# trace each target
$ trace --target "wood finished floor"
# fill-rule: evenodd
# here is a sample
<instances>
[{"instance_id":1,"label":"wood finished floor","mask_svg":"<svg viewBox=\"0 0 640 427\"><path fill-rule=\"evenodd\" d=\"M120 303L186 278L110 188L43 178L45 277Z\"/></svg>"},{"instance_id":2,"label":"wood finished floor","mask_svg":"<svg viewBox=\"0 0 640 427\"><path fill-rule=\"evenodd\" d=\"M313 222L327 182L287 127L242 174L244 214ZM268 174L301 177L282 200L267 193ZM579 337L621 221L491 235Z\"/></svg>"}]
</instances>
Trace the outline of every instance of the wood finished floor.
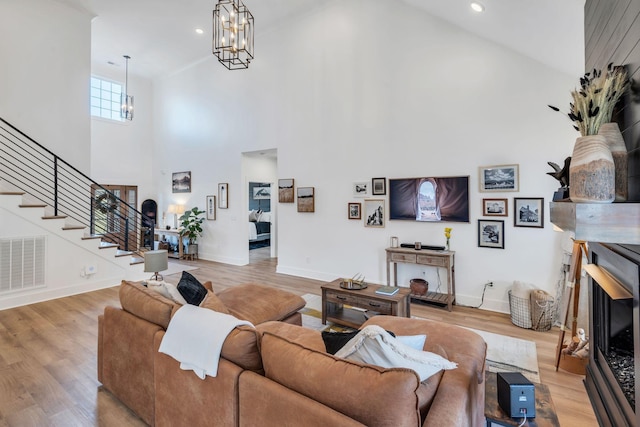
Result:
<instances>
[{"instance_id":1,"label":"wood finished floor","mask_svg":"<svg viewBox=\"0 0 640 427\"><path fill-rule=\"evenodd\" d=\"M0 311L0 426L144 426L138 418L108 392L102 389L96 378L97 344L97 318L107 305L119 306L117 286L107 289L8 310ZM536 341L541 379L550 389L562 427L598 426L582 382L583 377L555 370L554 362L557 331L537 332L514 326L507 315L469 308L455 306L453 312L430 306L411 304L412 315L530 340ZM182 261L199 268L191 272L201 281L212 280L215 290L247 282L258 282L302 295L308 293L320 295L320 287L323 282L275 273L276 260L269 258L268 248L251 251L251 265L239 267L205 261ZM164 277L168 282L177 283L180 276L176 274Z\"/></svg>"}]
</instances>

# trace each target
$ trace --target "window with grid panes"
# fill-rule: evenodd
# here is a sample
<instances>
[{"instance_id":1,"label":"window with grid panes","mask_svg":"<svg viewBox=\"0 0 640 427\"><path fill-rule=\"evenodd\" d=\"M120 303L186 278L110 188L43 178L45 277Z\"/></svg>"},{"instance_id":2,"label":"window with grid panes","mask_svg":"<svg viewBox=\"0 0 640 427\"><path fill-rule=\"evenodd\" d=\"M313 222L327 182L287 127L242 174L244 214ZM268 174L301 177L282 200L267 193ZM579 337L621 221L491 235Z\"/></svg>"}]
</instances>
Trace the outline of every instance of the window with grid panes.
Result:
<instances>
[{"instance_id":1,"label":"window with grid panes","mask_svg":"<svg viewBox=\"0 0 640 427\"><path fill-rule=\"evenodd\" d=\"M91 77L91 115L94 116L119 121L123 121L120 114L120 105L122 89L122 84L106 80L96 77Z\"/></svg>"}]
</instances>

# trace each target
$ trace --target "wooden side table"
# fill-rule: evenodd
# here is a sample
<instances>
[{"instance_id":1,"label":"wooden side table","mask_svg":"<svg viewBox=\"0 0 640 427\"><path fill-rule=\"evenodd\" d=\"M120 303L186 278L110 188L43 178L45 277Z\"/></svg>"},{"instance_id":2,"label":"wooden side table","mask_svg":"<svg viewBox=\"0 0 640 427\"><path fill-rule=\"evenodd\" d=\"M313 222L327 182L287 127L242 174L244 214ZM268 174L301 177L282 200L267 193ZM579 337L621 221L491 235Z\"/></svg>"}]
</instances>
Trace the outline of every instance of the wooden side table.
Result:
<instances>
[{"instance_id":1,"label":"wooden side table","mask_svg":"<svg viewBox=\"0 0 640 427\"><path fill-rule=\"evenodd\" d=\"M417 264L439 268L443 268L447 270L447 294L430 291L424 296L411 295L411 298L446 305L449 311L452 311L452 306L455 302L455 284L454 251L414 250L416 249L398 248L386 248L387 275L387 285L391 286L391 264L393 264L393 270L394 286L398 286L397 275L397 263Z\"/></svg>"},{"instance_id":2,"label":"wooden side table","mask_svg":"<svg viewBox=\"0 0 640 427\"><path fill-rule=\"evenodd\" d=\"M487 423L487 427L498 426L519 426L523 418L512 418L507 415L498 404L497 389L497 373L486 372L485 377L485 416ZM524 426L533 427L560 427L560 426L548 387L544 384L534 383L535 391L535 401L536 417L527 420Z\"/></svg>"},{"instance_id":3,"label":"wooden side table","mask_svg":"<svg viewBox=\"0 0 640 427\"><path fill-rule=\"evenodd\" d=\"M410 317L410 302L409 298L410 288L399 288L398 292L391 296L376 294L375 290L381 286L372 284L361 290L344 289L340 287L341 278L331 282L321 286L322 292L322 321L324 325L328 321L357 329L369 316L379 314L403 317Z\"/></svg>"}]
</instances>

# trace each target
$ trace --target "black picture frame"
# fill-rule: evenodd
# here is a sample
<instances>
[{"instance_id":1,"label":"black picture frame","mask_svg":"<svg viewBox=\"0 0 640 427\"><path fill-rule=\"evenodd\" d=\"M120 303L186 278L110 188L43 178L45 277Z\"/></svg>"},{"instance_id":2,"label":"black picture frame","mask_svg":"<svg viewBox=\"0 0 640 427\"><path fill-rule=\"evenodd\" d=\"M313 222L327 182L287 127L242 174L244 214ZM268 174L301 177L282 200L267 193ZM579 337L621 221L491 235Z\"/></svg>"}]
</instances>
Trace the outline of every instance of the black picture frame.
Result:
<instances>
[{"instance_id":1,"label":"black picture frame","mask_svg":"<svg viewBox=\"0 0 640 427\"><path fill-rule=\"evenodd\" d=\"M505 247L504 224L504 220L490 220L480 219L478 222L478 247L504 249Z\"/></svg>"},{"instance_id":2,"label":"black picture frame","mask_svg":"<svg viewBox=\"0 0 640 427\"><path fill-rule=\"evenodd\" d=\"M372 178L372 183L371 187L372 191L371 195L386 195L386 178Z\"/></svg>"},{"instance_id":3,"label":"black picture frame","mask_svg":"<svg viewBox=\"0 0 640 427\"><path fill-rule=\"evenodd\" d=\"M191 171L185 171L183 172L178 172L172 173L172 193L191 193Z\"/></svg>"},{"instance_id":4,"label":"black picture frame","mask_svg":"<svg viewBox=\"0 0 640 427\"><path fill-rule=\"evenodd\" d=\"M544 228L544 198L514 198L514 227Z\"/></svg>"}]
</instances>

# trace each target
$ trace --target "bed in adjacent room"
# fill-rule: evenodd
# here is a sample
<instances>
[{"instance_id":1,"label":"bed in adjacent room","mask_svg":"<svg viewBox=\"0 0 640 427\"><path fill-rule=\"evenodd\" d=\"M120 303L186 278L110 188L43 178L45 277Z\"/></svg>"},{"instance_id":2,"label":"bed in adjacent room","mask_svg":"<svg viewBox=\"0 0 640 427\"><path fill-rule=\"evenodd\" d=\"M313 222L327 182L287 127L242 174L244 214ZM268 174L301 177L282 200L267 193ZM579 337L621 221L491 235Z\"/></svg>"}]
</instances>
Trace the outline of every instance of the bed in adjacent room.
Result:
<instances>
[{"instance_id":1,"label":"bed in adjacent room","mask_svg":"<svg viewBox=\"0 0 640 427\"><path fill-rule=\"evenodd\" d=\"M262 212L258 210L251 210L249 213L249 242L256 242L270 239L271 227L271 212Z\"/></svg>"}]
</instances>

